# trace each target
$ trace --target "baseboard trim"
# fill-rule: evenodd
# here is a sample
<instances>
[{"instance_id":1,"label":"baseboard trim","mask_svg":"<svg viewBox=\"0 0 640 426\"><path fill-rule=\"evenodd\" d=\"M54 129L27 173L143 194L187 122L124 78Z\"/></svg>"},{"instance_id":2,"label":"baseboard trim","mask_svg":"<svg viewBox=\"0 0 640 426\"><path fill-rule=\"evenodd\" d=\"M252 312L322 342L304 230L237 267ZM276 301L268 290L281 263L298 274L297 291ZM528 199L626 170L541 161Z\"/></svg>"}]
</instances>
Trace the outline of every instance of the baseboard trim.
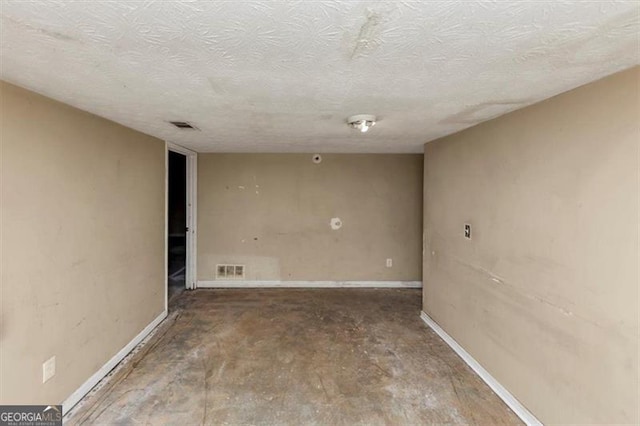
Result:
<instances>
[{"instance_id":1,"label":"baseboard trim","mask_svg":"<svg viewBox=\"0 0 640 426\"><path fill-rule=\"evenodd\" d=\"M486 370L463 348L431 318L423 310L420 316L422 320L446 342L480 377L506 404L524 423L530 426L537 426L543 424Z\"/></svg>"},{"instance_id":2,"label":"baseboard trim","mask_svg":"<svg viewBox=\"0 0 640 426\"><path fill-rule=\"evenodd\" d=\"M266 280L213 280L211 281L197 281L197 288L422 288L422 281L288 281Z\"/></svg>"},{"instance_id":3,"label":"baseboard trim","mask_svg":"<svg viewBox=\"0 0 640 426\"><path fill-rule=\"evenodd\" d=\"M114 368L141 342L167 317L167 311L165 310L149 324L124 347L86 381L62 403L63 409L63 414L66 414Z\"/></svg>"}]
</instances>

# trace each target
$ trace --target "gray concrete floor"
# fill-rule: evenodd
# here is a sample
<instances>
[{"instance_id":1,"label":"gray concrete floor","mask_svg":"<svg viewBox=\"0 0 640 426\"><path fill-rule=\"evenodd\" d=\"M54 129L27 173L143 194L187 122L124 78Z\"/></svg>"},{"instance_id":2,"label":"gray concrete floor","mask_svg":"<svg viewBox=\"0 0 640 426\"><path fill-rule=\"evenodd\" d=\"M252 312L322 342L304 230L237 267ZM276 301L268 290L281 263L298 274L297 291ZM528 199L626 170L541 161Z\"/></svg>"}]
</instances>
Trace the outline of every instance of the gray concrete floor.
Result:
<instances>
[{"instance_id":1,"label":"gray concrete floor","mask_svg":"<svg viewBox=\"0 0 640 426\"><path fill-rule=\"evenodd\" d=\"M519 420L506 406L445 343L420 320L421 295L419 290L403 289L276 289L272 290L201 290L184 292L172 301L173 313L149 342L125 363L102 388L91 395L70 416L68 424L271 424L369 425L378 424L520 424Z\"/></svg>"}]
</instances>

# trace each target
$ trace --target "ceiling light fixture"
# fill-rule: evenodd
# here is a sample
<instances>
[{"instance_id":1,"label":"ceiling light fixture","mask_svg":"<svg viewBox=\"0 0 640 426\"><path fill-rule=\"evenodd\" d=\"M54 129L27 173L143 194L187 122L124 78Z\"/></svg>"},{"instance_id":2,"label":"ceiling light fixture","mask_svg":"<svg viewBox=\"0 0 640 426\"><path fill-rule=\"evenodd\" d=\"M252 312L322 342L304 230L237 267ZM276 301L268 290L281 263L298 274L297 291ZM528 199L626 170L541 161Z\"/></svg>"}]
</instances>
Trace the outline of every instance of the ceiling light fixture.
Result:
<instances>
[{"instance_id":1,"label":"ceiling light fixture","mask_svg":"<svg viewBox=\"0 0 640 426\"><path fill-rule=\"evenodd\" d=\"M376 116L368 114L360 114L349 117L346 122L353 128L358 130L363 133L367 132L368 130L376 124Z\"/></svg>"}]
</instances>

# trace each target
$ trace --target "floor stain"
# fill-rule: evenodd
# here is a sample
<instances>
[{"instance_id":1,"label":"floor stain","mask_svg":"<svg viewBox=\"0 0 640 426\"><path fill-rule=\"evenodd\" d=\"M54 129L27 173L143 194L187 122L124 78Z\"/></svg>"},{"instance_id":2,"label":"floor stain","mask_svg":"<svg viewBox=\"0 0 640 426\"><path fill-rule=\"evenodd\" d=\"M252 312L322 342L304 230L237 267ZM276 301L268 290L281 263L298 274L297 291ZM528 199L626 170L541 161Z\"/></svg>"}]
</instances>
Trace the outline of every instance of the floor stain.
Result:
<instances>
[{"instance_id":1,"label":"floor stain","mask_svg":"<svg viewBox=\"0 0 640 426\"><path fill-rule=\"evenodd\" d=\"M110 379L110 383L91 395L66 420L68 425L101 424L267 424L271 425L300 424L335 425L372 424L522 424L515 415L444 342L419 319L421 291L412 289L282 289L244 290L189 290L171 300L172 320L162 324L151 341Z\"/></svg>"}]
</instances>

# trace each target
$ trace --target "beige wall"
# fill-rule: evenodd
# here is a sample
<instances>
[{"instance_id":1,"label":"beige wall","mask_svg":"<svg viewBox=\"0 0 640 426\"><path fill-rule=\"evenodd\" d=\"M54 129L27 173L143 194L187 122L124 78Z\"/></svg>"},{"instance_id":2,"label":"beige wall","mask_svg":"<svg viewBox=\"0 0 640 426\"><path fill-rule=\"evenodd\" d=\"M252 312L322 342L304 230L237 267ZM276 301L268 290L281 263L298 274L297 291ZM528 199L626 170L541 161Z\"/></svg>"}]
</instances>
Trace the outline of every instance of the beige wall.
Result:
<instances>
[{"instance_id":1,"label":"beige wall","mask_svg":"<svg viewBox=\"0 0 640 426\"><path fill-rule=\"evenodd\" d=\"M165 151L164 142L8 84L0 82L2 171L1 301L2 317L1 329L0 400L2 404L61 403L164 310L164 195ZM46 383L42 384L42 363L55 354L57 361L57 374Z\"/></svg>"},{"instance_id":2,"label":"beige wall","mask_svg":"<svg viewBox=\"0 0 640 426\"><path fill-rule=\"evenodd\" d=\"M544 423L638 423L638 222L640 111L638 88L639 68L635 68L425 145L425 209L424 310ZM472 224L472 240L463 239L463 223Z\"/></svg>"},{"instance_id":3,"label":"beige wall","mask_svg":"<svg viewBox=\"0 0 640 426\"><path fill-rule=\"evenodd\" d=\"M422 155L323 155L321 164L313 164L311 154L200 154L198 162L198 280L214 280L216 263L246 263L248 280L309 280L402 281L421 280ZM337 230L330 228L330 220L339 217L344 226ZM393 268L385 268L386 258L393 258Z\"/></svg>"}]
</instances>

